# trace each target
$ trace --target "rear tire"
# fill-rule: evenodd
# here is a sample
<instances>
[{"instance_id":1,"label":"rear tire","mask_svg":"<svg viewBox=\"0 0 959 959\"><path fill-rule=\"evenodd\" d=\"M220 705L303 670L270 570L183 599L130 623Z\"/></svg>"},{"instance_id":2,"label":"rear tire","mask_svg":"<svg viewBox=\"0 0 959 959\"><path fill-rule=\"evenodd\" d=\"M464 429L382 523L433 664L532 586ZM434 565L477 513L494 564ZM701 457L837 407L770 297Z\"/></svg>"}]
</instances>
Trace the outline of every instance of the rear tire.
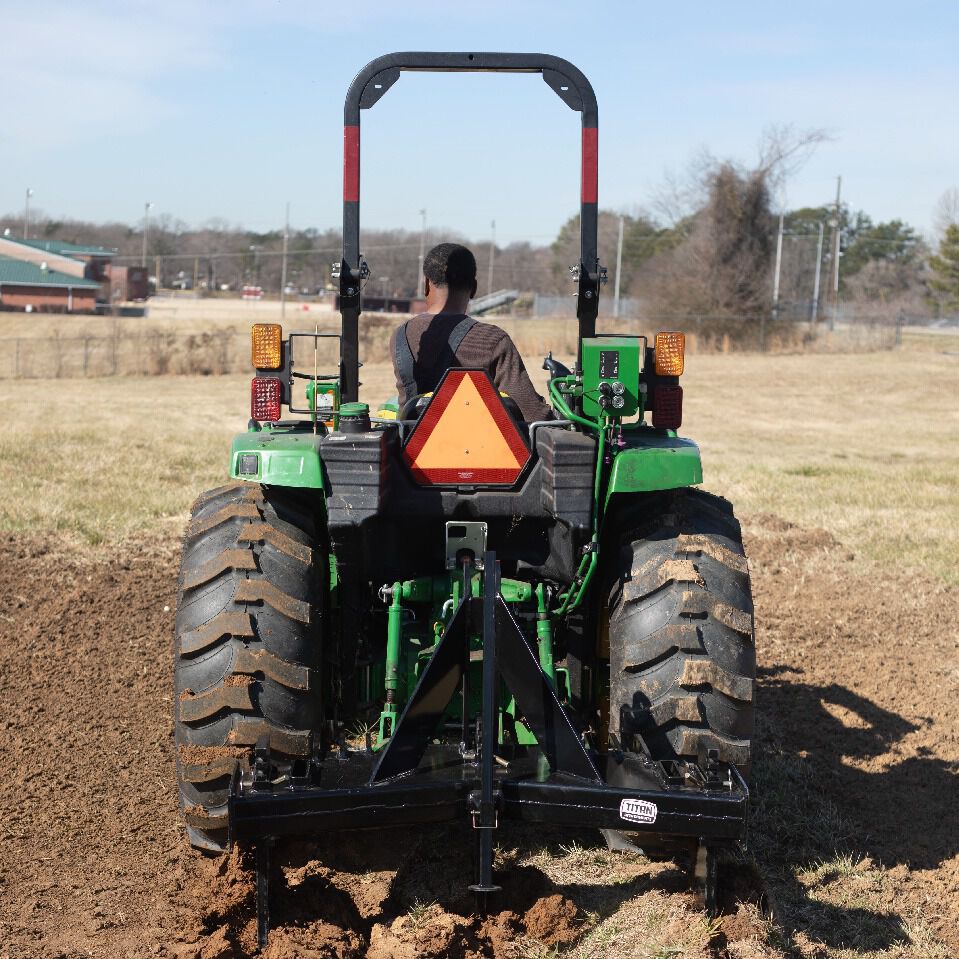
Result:
<instances>
[{"instance_id":1,"label":"rear tire","mask_svg":"<svg viewBox=\"0 0 959 959\"><path fill-rule=\"evenodd\" d=\"M710 749L718 750L720 760L734 763L745 776L750 768L755 664L753 612L750 579L739 525L727 500L697 490L687 489L650 496L631 508L618 549L607 608L610 664L610 746L638 752L640 736L656 760L699 759Z\"/></svg>"},{"instance_id":2,"label":"rear tire","mask_svg":"<svg viewBox=\"0 0 959 959\"><path fill-rule=\"evenodd\" d=\"M322 715L318 687L321 646L320 628L326 593L325 561L309 494L241 482L211 490L196 501L183 547L178 585L174 669L175 734L180 802L191 844L209 851L222 851L227 839L227 805L231 776L238 766L246 770L257 739L267 737L278 776L287 773L299 761L306 762L312 754Z\"/></svg>"}]
</instances>

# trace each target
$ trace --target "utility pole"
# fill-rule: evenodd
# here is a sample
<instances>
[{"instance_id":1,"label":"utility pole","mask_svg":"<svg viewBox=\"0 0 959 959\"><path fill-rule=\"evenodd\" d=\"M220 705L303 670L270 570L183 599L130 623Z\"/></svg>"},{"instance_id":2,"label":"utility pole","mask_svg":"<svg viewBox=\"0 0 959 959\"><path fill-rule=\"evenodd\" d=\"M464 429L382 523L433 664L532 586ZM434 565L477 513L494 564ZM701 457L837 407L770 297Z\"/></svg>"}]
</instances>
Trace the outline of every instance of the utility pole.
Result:
<instances>
[{"instance_id":1,"label":"utility pole","mask_svg":"<svg viewBox=\"0 0 959 959\"><path fill-rule=\"evenodd\" d=\"M838 176L834 215L830 223L833 230L832 238L833 260L833 309L830 319L830 330L833 330L838 319L839 307L839 270L840 248L840 210L841 176Z\"/></svg>"},{"instance_id":2,"label":"utility pole","mask_svg":"<svg viewBox=\"0 0 959 959\"><path fill-rule=\"evenodd\" d=\"M784 215L781 211L779 218L774 276L773 299L771 320L774 324L779 318L779 303L783 237L784 229ZM760 315L760 325L759 346L760 352L765 352L765 312Z\"/></svg>"},{"instance_id":3,"label":"utility pole","mask_svg":"<svg viewBox=\"0 0 959 959\"><path fill-rule=\"evenodd\" d=\"M774 276L773 303L772 318L774 322L778 319L779 305L783 239L784 231L784 215L782 212L779 218Z\"/></svg>"},{"instance_id":4,"label":"utility pole","mask_svg":"<svg viewBox=\"0 0 959 959\"><path fill-rule=\"evenodd\" d=\"M151 202L146 202L145 205L142 250L142 260L141 265L146 268L147 262L147 249L149 222L149 212L153 205ZM159 284L159 276L158 281Z\"/></svg>"},{"instance_id":5,"label":"utility pole","mask_svg":"<svg viewBox=\"0 0 959 959\"><path fill-rule=\"evenodd\" d=\"M421 216L421 225L420 244L418 260L417 299L422 299L424 295L424 277L423 273L425 254L426 228L427 218L427 210L424 208L419 211Z\"/></svg>"},{"instance_id":6,"label":"utility pole","mask_svg":"<svg viewBox=\"0 0 959 959\"><path fill-rule=\"evenodd\" d=\"M289 218L290 204L288 200L286 206L285 221L282 250L281 287L281 319L285 319L286 288L287 284L287 261L289 230Z\"/></svg>"},{"instance_id":7,"label":"utility pole","mask_svg":"<svg viewBox=\"0 0 959 959\"><path fill-rule=\"evenodd\" d=\"M487 296L493 293L493 274L495 251L496 223L495 220L491 220L491 237L489 251L488 276L488 283Z\"/></svg>"},{"instance_id":8,"label":"utility pole","mask_svg":"<svg viewBox=\"0 0 959 959\"><path fill-rule=\"evenodd\" d=\"M820 291L820 287L822 256L824 232L824 223L820 221L819 226L813 296L811 323L813 327L817 323Z\"/></svg>"},{"instance_id":9,"label":"utility pole","mask_svg":"<svg viewBox=\"0 0 959 959\"><path fill-rule=\"evenodd\" d=\"M620 216L619 220L617 250L614 295L613 316L618 318L620 314L620 299L622 258L624 231L624 217Z\"/></svg>"},{"instance_id":10,"label":"utility pole","mask_svg":"<svg viewBox=\"0 0 959 959\"><path fill-rule=\"evenodd\" d=\"M29 231L29 207L30 199L33 195L33 191L31 188L27 188L25 192L24 224L23 237L25 240L29 238L28 229Z\"/></svg>"}]
</instances>

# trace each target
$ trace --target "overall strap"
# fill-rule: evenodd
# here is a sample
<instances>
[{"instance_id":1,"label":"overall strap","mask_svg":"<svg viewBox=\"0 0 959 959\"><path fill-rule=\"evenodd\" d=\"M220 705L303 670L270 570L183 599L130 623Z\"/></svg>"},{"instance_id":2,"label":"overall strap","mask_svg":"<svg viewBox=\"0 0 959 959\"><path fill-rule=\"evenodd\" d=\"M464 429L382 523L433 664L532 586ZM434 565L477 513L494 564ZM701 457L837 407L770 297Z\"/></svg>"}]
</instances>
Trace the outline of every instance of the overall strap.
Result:
<instances>
[{"instance_id":1,"label":"overall strap","mask_svg":"<svg viewBox=\"0 0 959 959\"><path fill-rule=\"evenodd\" d=\"M469 331L477 322L468 316L458 322L451 331L446 345L438 358L432 370L433 380L428 389L435 389L436 384L442 379L446 371L458 365L456 351Z\"/></svg>"},{"instance_id":2,"label":"overall strap","mask_svg":"<svg viewBox=\"0 0 959 959\"><path fill-rule=\"evenodd\" d=\"M454 361L456 352L465 337L477 321L472 318L467 316L456 325L451 332L448 343L449 349L454 356Z\"/></svg>"},{"instance_id":3,"label":"overall strap","mask_svg":"<svg viewBox=\"0 0 959 959\"><path fill-rule=\"evenodd\" d=\"M405 397L409 399L418 394L416 386L414 370L415 361L407 339L408 320L397 330L394 349L394 364L397 376L402 385Z\"/></svg>"}]
</instances>

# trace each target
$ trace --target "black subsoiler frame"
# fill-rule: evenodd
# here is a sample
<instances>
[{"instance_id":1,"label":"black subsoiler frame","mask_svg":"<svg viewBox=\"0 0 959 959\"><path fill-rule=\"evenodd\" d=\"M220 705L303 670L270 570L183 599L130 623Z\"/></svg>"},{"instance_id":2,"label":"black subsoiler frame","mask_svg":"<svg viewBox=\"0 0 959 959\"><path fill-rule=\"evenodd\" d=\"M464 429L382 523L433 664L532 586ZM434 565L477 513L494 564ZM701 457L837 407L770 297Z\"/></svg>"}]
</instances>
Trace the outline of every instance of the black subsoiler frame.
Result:
<instances>
[{"instance_id":1,"label":"black subsoiler frame","mask_svg":"<svg viewBox=\"0 0 959 959\"><path fill-rule=\"evenodd\" d=\"M475 566L463 563L464 594L385 746L377 752L340 750L334 755L314 761L305 775L274 784L267 740L258 742L250 775L235 774L229 801L229 842L255 846L259 946L265 947L269 930L270 849L277 838L314 836L332 830L392 827L470 819L479 836L476 880L471 886L484 909L486 897L498 890L493 878L494 833L504 819L686 839L697 848L697 873L710 911L715 910L715 849L745 840L749 791L735 767L707 757L699 763L653 761L648 755L612 752L605 756L588 751L501 594L495 552L485 553L482 597L472 597L469 587ZM511 692L540 748L503 749L498 756L497 692L501 683ZM467 717L470 635L482 634L482 709L475 735ZM430 743L457 689L464 691L463 741L457 746Z\"/></svg>"}]
</instances>

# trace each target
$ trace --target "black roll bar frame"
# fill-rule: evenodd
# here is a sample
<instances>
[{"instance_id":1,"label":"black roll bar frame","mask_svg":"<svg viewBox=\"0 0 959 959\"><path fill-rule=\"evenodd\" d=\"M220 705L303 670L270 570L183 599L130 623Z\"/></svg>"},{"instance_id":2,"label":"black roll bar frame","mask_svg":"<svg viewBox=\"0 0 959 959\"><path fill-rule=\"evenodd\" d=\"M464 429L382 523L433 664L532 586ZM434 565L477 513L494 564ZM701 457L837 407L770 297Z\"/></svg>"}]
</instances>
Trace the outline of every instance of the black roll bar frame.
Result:
<instances>
[{"instance_id":1,"label":"black roll bar frame","mask_svg":"<svg viewBox=\"0 0 959 959\"><path fill-rule=\"evenodd\" d=\"M374 106L404 72L483 72L538 73L567 106L582 115L582 172L580 226L580 263L574 273L578 283L577 306L580 339L594 335L601 279L597 251L598 206L597 201L598 110L594 91L587 77L569 61L555 56L535 53L457 52L396 52L372 60L357 74L347 93L344 109L344 168L343 251L339 269L340 310L342 323L341 396L344 402L357 401L359 384L359 316L362 310L361 294L366 265L361 263L360 238L360 112Z\"/></svg>"}]
</instances>

